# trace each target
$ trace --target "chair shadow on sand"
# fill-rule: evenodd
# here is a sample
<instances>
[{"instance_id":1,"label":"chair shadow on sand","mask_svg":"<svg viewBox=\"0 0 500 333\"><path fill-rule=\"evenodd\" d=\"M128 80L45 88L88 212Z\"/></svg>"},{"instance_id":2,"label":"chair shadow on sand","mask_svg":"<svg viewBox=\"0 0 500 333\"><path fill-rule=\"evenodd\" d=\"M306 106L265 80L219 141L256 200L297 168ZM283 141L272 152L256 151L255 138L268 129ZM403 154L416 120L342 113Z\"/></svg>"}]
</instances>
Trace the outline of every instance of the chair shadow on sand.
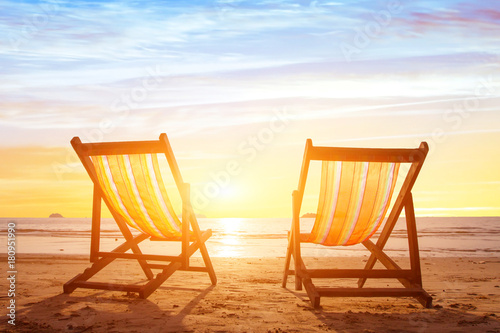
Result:
<instances>
[{"instance_id":1,"label":"chair shadow on sand","mask_svg":"<svg viewBox=\"0 0 500 333\"><path fill-rule=\"evenodd\" d=\"M184 318L190 314L200 301L215 288L211 285L203 289L175 287L168 287L164 286L159 288L162 293L168 292L173 293L177 291L184 293L188 292L197 293L190 301L181 308L182 303L175 304L169 309L161 309L158 303L162 301L157 299L156 303L148 299L138 298L136 294L127 294L120 292L111 294L107 291L86 291L84 295L79 296L77 292L71 295L63 293L35 303L28 303L26 308L19 311L17 323L13 332L55 332L59 331L84 332L100 331L113 332L120 332L124 326L130 331L176 332L185 330L183 323ZM55 311L49 318L40 316L52 307Z\"/></svg>"},{"instance_id":2,"label":"chair shadow on sand","mask_svg":"<svg viewBox=\"0 0 500 333\"><path fill-rule=\"evenodd\" d=\"M500 321L495 314L479 315L467 312L469 304L456 303L454 308L446 308L438 306L432 309L425 309L414 305L408 297L408 304L401 298L396 304L393 299L364 299L342 298L333 299L327 304L316 309L310 306L308 295L303 291L286 290L305 303L301 309L312 312L321 323L321 328L328 331L355 332L500 332ZM406 307L410 308L409 313L398 312ZM353 308L351 302L358 302ZM334 307L330 302L335 302Z\"/></svg>"}]
</instances>

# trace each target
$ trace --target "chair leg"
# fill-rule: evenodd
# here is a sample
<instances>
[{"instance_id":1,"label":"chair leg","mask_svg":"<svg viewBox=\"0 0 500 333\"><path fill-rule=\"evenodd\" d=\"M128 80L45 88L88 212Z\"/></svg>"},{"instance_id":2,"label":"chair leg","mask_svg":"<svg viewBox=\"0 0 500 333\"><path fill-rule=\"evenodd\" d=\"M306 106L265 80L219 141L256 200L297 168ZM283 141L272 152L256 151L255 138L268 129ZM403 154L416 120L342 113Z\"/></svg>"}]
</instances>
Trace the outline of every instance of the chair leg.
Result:
<instances>
[{"instance_id":1,"label":"chair leg","mask_svg":"<svg viewBox=\"0 0 500 333\"><path fill-rule=\"evenodd\" d=\"M67 294L71 293L78 288L77 283L86 281L92 277L112 262L116 258L102 258L97 261L89 268L85 269L83 273L78 274L63 285L63 292Z\"/></svg>"},{"instance_id":2,"label":"chair leg","mask_svg":"<svg viewBox=\"0 0 500 333\"><path fill-rule=\"evenodd\" d=\"M301 275L302 261L301 256L300 233L300 195L298 191L294 191L292 194L292 210L293 212L292 225L290 237L293 247L291 248L291 252L293 256L294 261L295 273L295 290L302 290L302 280Z\"/></svg>"},{"instance_id":3,"label":"chair leg","mask_svg":"<svg viewBox=\"0 0 500 333\"><path fill-rule=\"evenodd\" d=\"M201 242L200 247L200 252L201 254L206 267L207 267L209 276L211 281L212 285L216 285L217 283L217 279L212 263L207 250L204 242Z\"/></svg>"},{"instance_id":4,"label":"chair leg","mask_svg":"<svg viewBox=\"0 0 500 333\"><path fill-rule=\"evenodd\" d=\"M294 273L295 277L295 286L296 290L302 290L302 283L306 291L313 307L316 308L320 307L320 296L317 291L312 281L309 277L302 277L306 270L304 263L294 255L294 263L297 263L296 268ZM294 254L294 243L292 235L290 233L289 240L286 255L284 272L283 276L282 287L286 289L287 279L290 272L290 267L292 254ZM297 269L297 266L300 266L300 269Z\"/></svg>"},{"instance_id":5,"label":"chair leg","mask_svg":"<svg viewBox=\"0 0 500 333\"><path fill-rule=\"evenodd\" d=\"M294 233L293 233L291 237L294 244L291 250L293 256L295 269L295 290L300 291L298 290L302 290L302 281L301 272L303 264L301 259L300 252L300 248L297 244L294 238L295 238Z\"/></svg>"},{"instance_id":6,"label":"chair leg","mask_svg":"<svg viewBox=\"0 0 500 333\"><path fill-rule=\"evenodd\" d=\"M290 265L293 246L292 238L291 238L289 234L288 239L288 243L285 260L284 275L283 273L282 287L285 288L286 288Z\"/></svg>"},{"instance_id":7,"label":"chair leg","mask_svg":"<svg viewBox=\"0 0 500 333\"><path fill-rule=\"evenodd\" d=\"M415 297L425 308L432 308L432 297L423 289L421 269L417 234L415 214L414 211L413 200L411 192L405 204L405 211L406 219L410 261L411 269L413 273L413 277L412 281L417 287L422 289L421 295Z\"/></svg>"},{"instance_id":8,"label":"chair leg","mask_svg":"<svg viewBox=\"0 0 500 333\"><path fill-rule=\"evenodd\" d=\"M120 216L114 214L113 216L122 234L127 242L133 242L134 238L130 230ZM148 280L151 280L155 277L152 271L149 267L147 262L142 259L137 259L140 265ZM142 255L142 251L140 249L137 245L140 241L139 242L131 244L130 249L134 254L138 255ZM147 235L144 239L150 238Z\"/></svg>"},{"instance_id":9,"label":"chair leg","mask_svg":"<svg viewBox=\"0 0 500 333\"><path fill-rule=\"evenodd\" d=\"M409 249L409 253L411 269L413 273L413 282L422 287L422 282L420 260L417 234L416 223L414 212L413 202L412 197L410 192L409 198L406 202L405 207L405 211L407 228L407 232Z\"/></svg>"},{"instance_id":10,"label":"chair leg","mask_svg":"<svg viewBox=\"0 0 500 333\"><path fill-rule=\"evenodd\" d=\"M139 292L139 297L143 299L147 298L151 294L177 270L183 265L179 262L172 262L160 273L154 279L149 281L146 285L143 286Z\"/></svg>"},{"instance_id":11,"label":"chair leg","mask_svg":"<svg viewBox=\"0 0 500 333\"><path fill-rule=\"evenodd\" d=\"M312 282L313 281L309 278L305 278L304 280L303 278L303 283L311 303L311 304L315 309L320 307L320 296L317 291L316 288Z\"/></svg>"},{"instance_id":12,"label":"chair leg","mask_svg":"<svg viewBox=\"0 0 500 333\"><path fill-rule=\"evenodd\" d=\"M300 233L300 229L299 231L295 230L299 228L294 228L291 235L291 239L293 244L291 251L293 257L295 270L295 290L302 290L302 277L301 272L303 264L302 261L301 255L300 240L299 241Z\"/></svg>"},{"instance_id":13,"label":"chair leg","mask_svg":"<svg viewBox=\"0 0 500 333\"><path fill-rule=\"evenodd\" d=\"M212 234L211 228L207 230L202 233L197 222L189 200L189 193L190 189L188 184L185 184L184 191L184 195L185 197L184 202L186 202L186 206L183 211L186 221L189 219L192 229L196 238L195 242L199 242L199 249L206 268L207 268L208 272L212 285L217 285L217 279L210 257L206 248L205 242ZM182 250L185 256L189 252L187 248ZM185 227L189 230L189 226ZM187 256L190 257L190 255Z\"/></svg>"},{"instance_id":14,"label":"chair leg","mask_svg":"<svg viewBox=\"0 0 500 333\"><path fill-rule=\"evenodd\" d=\"M312 280L307 271L307 269L303 261L300 261L300 271L296 271L296 276L298 276L305 289L313 307L317 309L320 305L320 295L312 281Z\"/></svg>"},{"instance_id":15,"label":"chair leg","mask_svg":"<svg viewBox=\"0 0 500 333\"><path fill-rule=\"evenodd\" d=\"M148 280L152 280L154 277L154 275L152 271L149 267L146 260L138 260L139 263ZM142 255L142 252L138 246L133 246L131 249L133 253L138 255Z\"/></svg>"}]
</instances>

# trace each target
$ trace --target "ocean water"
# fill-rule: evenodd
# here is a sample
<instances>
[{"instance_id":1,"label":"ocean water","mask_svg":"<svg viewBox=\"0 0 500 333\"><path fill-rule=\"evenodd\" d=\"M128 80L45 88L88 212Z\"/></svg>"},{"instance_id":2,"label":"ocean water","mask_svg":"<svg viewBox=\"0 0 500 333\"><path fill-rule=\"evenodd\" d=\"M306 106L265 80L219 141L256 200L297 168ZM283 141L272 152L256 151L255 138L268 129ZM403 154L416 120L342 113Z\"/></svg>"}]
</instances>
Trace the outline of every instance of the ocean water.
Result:
<instances>
[{"instance_id":1,"label":"ocean water","mask_svg":"<svg viewBox=\"0 0 500 333\"><path fill-rule=\"evenodd\" d=\"M422 257L500 257L500 217L425 217L417 219L420 253ZM202 230L209 228L214 232L207 244L210 254L215 257L283 257L286 251L287 241L287 233L291 225L291 218L264 218L260 219L238 218L224 218L216 219L202 218L198 220ZM90 246L91 218L0 218L0 248L3 253L7 253L7 225L15 222L16 236L16 253L47 254L73 254L88 255ZM361 256L369 254L361 244L341 247L328 247L312 244L304 244L301 249L304 256L330 257L337 256ZM407 254L407 242L404 218L399 220L385 249L391 256L403 256ZM101 250L111 250L122 242L122 237L113 219L102 220L101 233ZM178 242L160 242L147 240L140 244L145 252L160 254L180 249ZM302 232L310 231L314 218L302 218L301 222ZM375 234L372 239L376 239L379 234Z\"/></svg>"}]
</instances>

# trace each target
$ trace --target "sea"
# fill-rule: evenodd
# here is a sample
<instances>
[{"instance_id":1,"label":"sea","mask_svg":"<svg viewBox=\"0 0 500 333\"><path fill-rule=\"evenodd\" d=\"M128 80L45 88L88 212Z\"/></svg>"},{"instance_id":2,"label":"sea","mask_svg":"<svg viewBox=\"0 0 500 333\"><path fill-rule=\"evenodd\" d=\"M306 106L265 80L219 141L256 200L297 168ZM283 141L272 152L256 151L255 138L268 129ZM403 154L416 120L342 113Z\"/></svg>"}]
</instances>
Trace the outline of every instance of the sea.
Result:
<instances>
[{"instance_id":1,"label":"sea","mask_svg":"<svg viewBox=\"0 0 500 333\"><path fill-rule=\"evenodd\" d=\"M500 257L500 217L419 217L417 223L419 248L421 257ZM211 256L216 257L254 258L285 257L287 245L287 234L291 226L291 218L198 218L201 230L212 229L213 235L207 242L207 247ZM7 229L9 225L15 228L15 242L15 254L66 255L88 255L90 250L90 240L91 218L0 218L0 254L7 253ZM329 247L313 244L302 244L302 256L321 257L357 257L369 254L362 244L350 246ZM390 256L406 256L408 247L405 221L402 217L398 222L385 248ZM100 250L108 251L122 243L123 239L113 218L102 218ZM163 242L146 240L140 244L144 252L155 254L170 253L180 248L178 242ZM314 218L301 218L301 232L310 231ZM371 239L376 240L378 233Z\"/></svg>"}]
</instances>

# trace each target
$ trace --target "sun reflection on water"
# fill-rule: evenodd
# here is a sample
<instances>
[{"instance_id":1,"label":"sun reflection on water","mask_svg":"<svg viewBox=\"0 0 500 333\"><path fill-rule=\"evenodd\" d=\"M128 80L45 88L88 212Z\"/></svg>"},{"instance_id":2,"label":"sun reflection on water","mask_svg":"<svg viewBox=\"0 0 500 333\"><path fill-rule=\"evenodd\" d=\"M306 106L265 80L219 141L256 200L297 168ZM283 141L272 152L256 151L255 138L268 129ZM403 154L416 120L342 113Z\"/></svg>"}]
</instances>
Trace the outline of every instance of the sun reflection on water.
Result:
<instances>
[{"instance_id":1,"label":"sun reflection on water","mask_svg":"<svg viewBox=\"0 0 500 333\"><path fill-rule=\"evenodd\" d=\"M223 235L220 241L222 245L218 250L219 255L223 257L230 257L241 256L243 250L241 246L242 244L242 238L237 234L240 234L243 226L243 219L239 218L225 218L220 220L221 230Z\"/></svg>"}]
</instances>

